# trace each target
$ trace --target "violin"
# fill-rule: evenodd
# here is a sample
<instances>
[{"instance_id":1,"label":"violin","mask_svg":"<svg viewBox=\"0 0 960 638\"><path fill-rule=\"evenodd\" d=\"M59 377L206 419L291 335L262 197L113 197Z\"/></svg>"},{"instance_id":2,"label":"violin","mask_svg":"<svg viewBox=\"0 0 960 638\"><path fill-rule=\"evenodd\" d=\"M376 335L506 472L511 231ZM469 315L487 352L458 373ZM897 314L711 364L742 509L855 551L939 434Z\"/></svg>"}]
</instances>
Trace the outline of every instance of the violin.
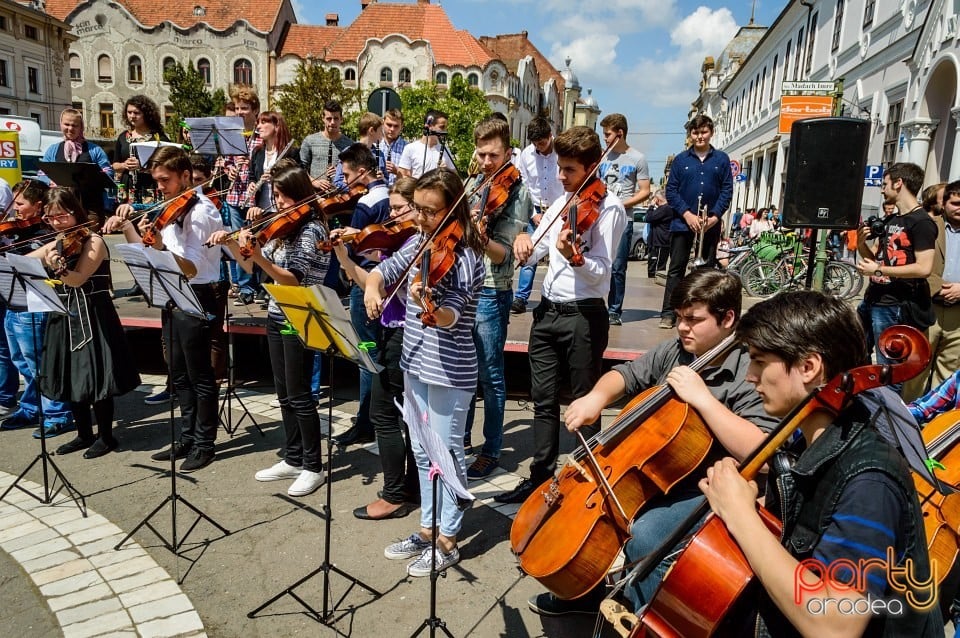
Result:
<instances>
[{"instance_id":1,"label":"violin","mask_svg":"<svg viewBox=\"0 0 960 638\"><path fill-rule=\"evenodd\" d=\"M305 222L313 216L316 211L309 201L278 213L254 235L254 241L261 246L274 239L280 239L293 233ZM253 245L240 245L239 252L244 259L250 258L253 254Z\"/></svg>"},{"instance_id":2,"label":"violin","mask_svg":"<svg viewBox=\"0 0 960 638\"><path fill-rule=\"evenodd\" d=\"M220 196L221 192L211 185L207 186L203 187L203 193L213 204L218 210L222 208L222 202Z\"/></svg>"},{"instance_id":3,"label":"violin","mask_svg":"<svg viewBox=\"0 0 960 638\"><path fill-rule=\"evenodd\" d=\"M29 218L16 218L0 222L0 235L4 235L23 231L36 226L44 224L40 215Z\"/></svg>"},{"instance_id":4,"label":"violin","mask_svg":"<svg viewBox=\"0 0 960 638\"><path fill-rule=\"evenodd\" d=\"M58 276L67 269L66 260L79 254L86 240L93 234L93 230L87 226L81 225L59 233L55 236L55 249L58 255L58 262L61 266L56 273Z\"/></svg>"},{"instance_id":5,"label":"violin","mask_svg":"<svg viewBox=\"0 0 960 638\"><path fill-rule=\"evenodd\" d=\"M356 184L349 187L348 191L338 190L331 194L324 196L319 196L317 202L321 212L328 217L348 212L352 212L360 198L368 192L367 187L360 184Z\"/></svg>"},{"instance_id":6,"label":"violin","mask_svg":"<svg viewBox=\"0 0 960 638\"><path fill-rule=\"evenodd\" d=\"M355 254L364 255L379 252L392 254L396 252L409 238L418 232L418 226L414 220L396 221L391 220L380 224L372 224L354 233L344 233L335 239L317 242L317 249L327 252L339 244L351 244Z\"/></svg>"},{"instance_id":7,"label":"violin","mask_svg":"<svg viewBox=\"0 0 960 638\"><path fill-rule=\"evenodd\" d=\"M420 269L414 279L414 283L423 283L424 293L442 280L452 268L456 262L455 248L463 236L463 230L459 223L451 222L437 232L432 239L431 248L425 249L421 255ZM424 326L437 326L436 317L436 307L425 293L419 300L423 310L418 315Z\"/></svg>"},{"instance_id":8,"label":"violin","mask_svg":"<svg viewBox=\"0 0 960 638\"><path fill-rule=\"evenodd\" d=\"M754 575L747 560L719 517L711 515L682 551L639 618L629 615L618 615L619 627L630 631L621 634L631 638L641 636L704 638L721 634L732 609L742 610L739 599L752 582ZM923 334L909 326L897 325L889 328L881 334L878 342L882 352L896 364L890 365L865 365L838 375L795 407L740 466L740 474L747 480L753 480L767 461L815 411L838 415L858 393L884 385L903 382L925 370L930 357L930 346ZM662 544L636 567L636 577L643 578L661 562L709 510L709 504L705 500ZM760 508L761 518L770 531L779 536L781 524L766 509Z\"/></svg>"},{"instance_id":9,"label":"violin","mask_svg":"<svg viewBox=\"0 0 960 638\"><path fill-rule=\"evenodd\" d=\"M490 222L500 214L509 197L514 184L521 179L520 171L508 161L497 172L482 193L479 206L472 211L475 220L482 240L486 242L486 229Z\"/></svg>"},{"instance_id":10,"label":"violin","mask_svg":"<svg viewBox=\"0 0 960 638\"><path fill-rule=\"evenodd\" d=\"M198 201L199 197L195 189L191 188L164 203L164 209L154 220L142 236L142 243L147 246L153 246L157 241L156 236L163 228L184 218Z\"/></svg>"},{"instance_id":11,"label":"violin","mask_svg":"<svg viewBox=\"0 0 960 638\"><path fill-rule=\"evenodd\" d=\"M941 584L948 575L960 552L960 493L944 494L915 472L913 478L919 496L931 565L936 564L937 584ZM921 435L929 456L933 463L928 463L934 477L953 488L960 486L960 435L960 410L952 410L936 417L923 427Z\"/></svg>"},{"instance_id":12,"label":"violin","mask_svg":"<svg viewBox=\"0 0 960 638\"><path fill-rule=\"evenodd\" d=\"M572 266L577 267L583 266L585 261L581 247L579 237L593 226L599 218L602 203L607 193L605 183L598 178L594 177L577 195L570 198L566 205L567 209L562 215L564 222L562 230L571 229L571 241L573 252L569 261Z\"/></svg>"}]
</instances>

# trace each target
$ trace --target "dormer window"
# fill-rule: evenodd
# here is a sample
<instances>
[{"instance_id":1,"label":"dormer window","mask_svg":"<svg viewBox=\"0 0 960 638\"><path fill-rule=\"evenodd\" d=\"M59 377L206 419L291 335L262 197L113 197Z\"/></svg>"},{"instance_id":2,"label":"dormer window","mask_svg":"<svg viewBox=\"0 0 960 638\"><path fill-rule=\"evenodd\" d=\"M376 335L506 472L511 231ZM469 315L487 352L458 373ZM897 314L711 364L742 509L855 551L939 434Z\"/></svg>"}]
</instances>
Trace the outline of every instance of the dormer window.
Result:
<instances>
[{"instance_id":1,"label":"dormer window","mask_svg":"<svg viewBox=\"0 0 960 638\"><path fill-rule=\"evenodd\" d=\"M197 17L204 17L206 14L206 8L200 5L196 5L193 10L193 15Z\"/></svg>"}]
</instances>

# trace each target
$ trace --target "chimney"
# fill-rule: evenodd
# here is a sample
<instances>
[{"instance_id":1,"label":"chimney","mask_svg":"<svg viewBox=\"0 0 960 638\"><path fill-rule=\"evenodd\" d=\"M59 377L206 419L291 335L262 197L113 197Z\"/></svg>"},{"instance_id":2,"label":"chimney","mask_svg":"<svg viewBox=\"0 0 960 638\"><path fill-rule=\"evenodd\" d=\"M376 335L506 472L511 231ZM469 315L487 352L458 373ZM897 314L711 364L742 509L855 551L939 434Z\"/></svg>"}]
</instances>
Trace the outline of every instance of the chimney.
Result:
<instances>
[{"instance_id":1,"label":"chimney","mask_svg":"<svg viewBox=\"0 0 960 638\"><path fill-rule=\"evenodd\" d=\"M326 22L326 26L330 27L334 27L338 26L339 18L337 13L328 13L325 17Z\"/></svg>"},{"instance_id":2,"label":"chimney","mask_svg":"<svg viewBox=\"0 0 960 638\"><path fill-rule=\"evenodd\" d=\"M375 0L361 0L360 5L361 3L361 11L362 11L367 8L369 4Z\"/></svg>"},{"instance_id":3,"label":"chimney","mask_svg":"<svg viewBox=\"0 0 960 638\"><path fill-rule=\"evenodd\" d=\"M420 5L426 4L430 4L430 0L417 0L417 4Z\"/></svg>"}]
</instances>

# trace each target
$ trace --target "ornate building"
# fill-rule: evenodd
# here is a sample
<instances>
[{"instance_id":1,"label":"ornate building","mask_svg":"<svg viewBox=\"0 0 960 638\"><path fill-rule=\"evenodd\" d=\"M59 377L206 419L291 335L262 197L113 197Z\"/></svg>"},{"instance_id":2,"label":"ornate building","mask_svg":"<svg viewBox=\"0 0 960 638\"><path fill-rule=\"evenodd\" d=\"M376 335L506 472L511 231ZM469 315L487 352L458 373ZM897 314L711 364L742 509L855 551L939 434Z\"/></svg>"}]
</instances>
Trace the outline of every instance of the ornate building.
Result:
<instances>
[{"instance_id":1,"label":"ornate building","mask_svg":"<svg viewBox=\"0 0 960 638\"><path fill-rule=\"evenodd\" d=\"M70 31L70 25L52 18L43 11L42 2L21 3L10 0L0 0L0 114L28 117L38 122L42 128L57 128L59 111L71 104L71 91L66 69L69 47L76 38Z\"/></svg>"}]
</instances>

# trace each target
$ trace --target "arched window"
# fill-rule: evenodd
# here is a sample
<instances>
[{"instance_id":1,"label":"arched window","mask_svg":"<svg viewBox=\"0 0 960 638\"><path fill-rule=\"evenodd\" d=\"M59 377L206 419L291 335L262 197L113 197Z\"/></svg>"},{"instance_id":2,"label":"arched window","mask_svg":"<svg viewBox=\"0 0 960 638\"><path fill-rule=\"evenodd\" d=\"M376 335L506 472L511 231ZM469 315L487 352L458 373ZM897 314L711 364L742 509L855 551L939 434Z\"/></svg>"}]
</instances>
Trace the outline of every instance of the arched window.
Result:
<instances>
[{"instance_id":1,"label":"arched window","mask_svg":"<svg viewBox=\"0 0 960 638\"><path fill-rule=\"evenodd\" d=\"M336 79L340 79L341 75L340 69L336 68L331 68L333 75Z\"/></svg>"},{"instance_id":2,"label":"arched window","mask_svg":"<svg viewBox=\"0 0 960 638\"><path fill-rule=\"evenodd\" d=\"M391 82L393 78L392 70L388 67L383 67L380 72L380 82Z\"/></svg>"},{"instance_id":3,"label":"arched window","mask_svg":"<svg viewBox=\"0 0 960 638\"><path fill-rule=\"evenodd\" d=\"M448 81L448 77L446 72L441 71L436 74L436 84L442 85L446 85Z\"/></svg>"},{"instance_id":4,"label":"arched window","mask_svg":"<svg viewBox=\"0 0 960 638\"><path fill-rule=\"evenodd\" d=\"M462 73L458 72L454 72L452 76L452 79L458 79L462 80L464 78L463 77Z\"/></svg>"},{"instance_id":5,"label":"arched window","mask_svg":"<svg viewBox=\"0 0 960 638\"><path fill-rule=\"evenodd\" d=\"M201 58L197 61L196 68L203 80L206 85L211 85L211 64L209 60L205 58Z\"/></svg>"},{"instance_id":6,"label":"arched window","mask_svg":"<svg viewBox=\"0 0 960 638\"><path fill-rule=\"evenodd\" d=\"M82 81L82 68L81 59L79 55L75 53L71 53L69 57L70 81Z\"/></svg>"},{"instance_id":7,"label":"arched window","mask_svg":"<svg viewBox=\"0 0 960 638\"><path fill-rule=\"evenodd\" d=\"M248 59L239 59L234 63L233 68L234 83L240 84L253 85L253 65Z\"/></svg>"},{"instance_id":8,"label":"arched window","mask_svg":"<svg viewBox=\"0 0 960 638\"><path fill-rule=\"evenodd\" d=\"M411 73L410 69L406 68L402 68L399 72L398 79L399 77L399 82L409 84L411 81Z\"/></svg>"},{"instance_id":9,"label":"arched window","mask_svg":"<svg viewBox=\"0 0 960 638\"><path fill-rule=\"evenodd\" d=\"M470 86L477 87L479 83L479 79L478 74L472 73L467 76L467 80Z\"/></svg>"},{"instance_id":10,"label":"arched window","mask_svg":"<svg viewBox=\"0 0 960 638\"><path fill-rule=\"evenodd\" d=\"M352 69L346 69L344 73L344 80L349 81L356 82L356 70Z\"/></svg>"},{"instance_id":11,"label":"arched window","mask_svg":"<svg viewBox=\"0 0 960 638\"><path fill-rule=\"evenodd\" d=\"M128 81L132 84L143 84L143 67L141 59L139 56L133 55L128 59Z\"/></svg>"},{"instance_id":12,"label":"arched window","mask_svg":"<svg viewBox=\"0 0 960 638\"><path fill-rule=\"evenodd\" d=\"M97 67L98 71L98 82L108 83L113 81L113 75L112 62L109 56L105 54L103 54L98 57Z\"/></svg>"},{"instance_id":13,"label":"arched window","mask_svg":"<svg viewBox=\"0 0 960 638\"><path fill-rule=\"evenodd\" d=\"M164 84L168 83L167 76L168 72L176 68L176 60L172 57L168 56L163 58L162 65L162 76Z\"/></svg>"}]
</instances>

